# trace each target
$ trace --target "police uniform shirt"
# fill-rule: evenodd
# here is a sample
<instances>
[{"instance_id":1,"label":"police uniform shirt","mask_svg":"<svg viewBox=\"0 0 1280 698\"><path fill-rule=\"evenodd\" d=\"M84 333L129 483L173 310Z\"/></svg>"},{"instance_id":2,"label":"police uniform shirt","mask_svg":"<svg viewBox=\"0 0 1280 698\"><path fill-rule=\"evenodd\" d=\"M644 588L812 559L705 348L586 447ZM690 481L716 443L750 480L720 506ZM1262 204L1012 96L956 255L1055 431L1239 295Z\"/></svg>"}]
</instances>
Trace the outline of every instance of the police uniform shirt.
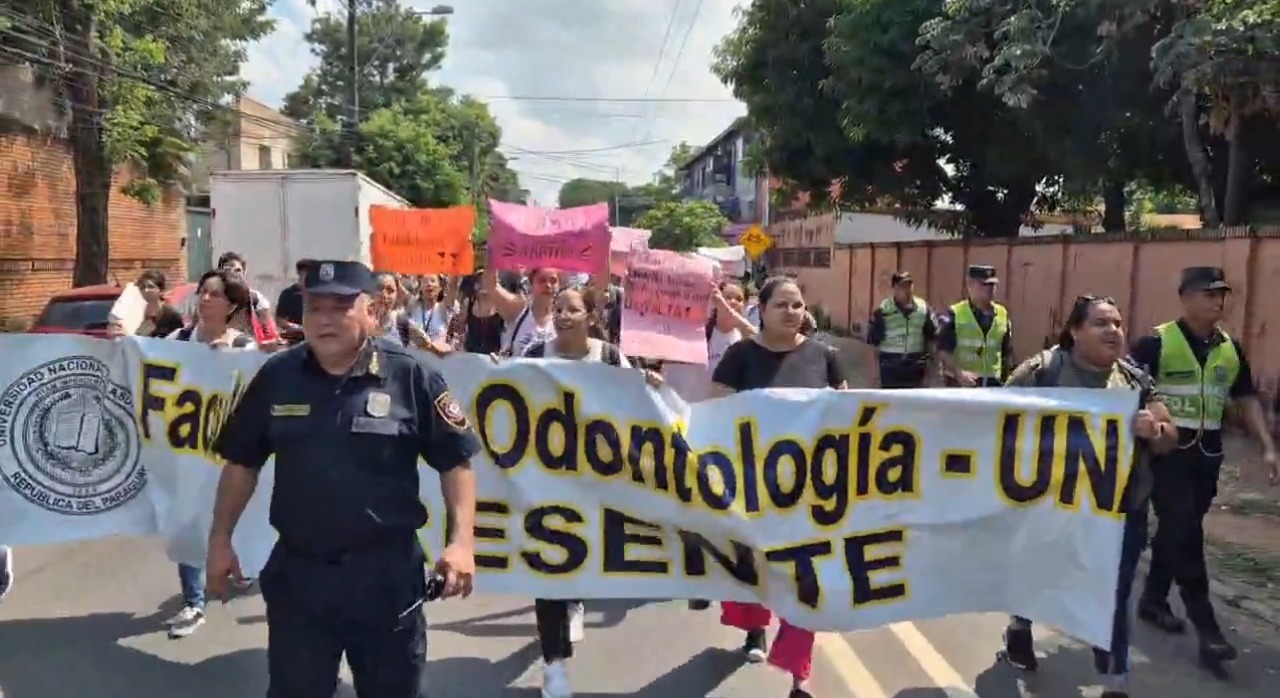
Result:
<instances>
[{"instance_id":1,"label":"police uniform shirt","mask_svg":"<svg viewBox=\"0 0 1280 698\"><path fill-rule=\"evenodd\" d=\"M955 311L949 307L939 318L937 333L937 351L954 354L958 344ZM1001 349L1003 370L1007 372L1013 368L1014 351L1012 336L1012 322L1004 336ZM969 305L979 325L984 333L989 332L995 319L995 309L982 310L970 301Z\"/></svg>"},{"instance_id":2,"label":"police uniform shirt","mask_svg":"<svg viewBox=\"0 0 1280 698\"><path fill-rule=\"evenodd\" d=\"M885 339L886 327L886 322L883 310L878 304L871 315L866 334L866 343L872 346L879 347ZM900 312L905 316L909 316L915 312L927 313L923 327L923 337L926 345L934 341L938 333L938 324L927 307L917 307L914 302L905 306L895 301ZM927 356L927 351L916 354L908 355L913 358L922 358ZM897 360L900 356L894 355L888 356L881 354L882 359ZM954 350L954 329L952 333L953 341L952 350ZM985 328L991 327L989 319ZM993 318L995 313L988 314Z\"/></svg>"},{"instance_id":3,"label":"police uniform shirt","mask_svg":"<svg viewBox=\"0 0 1280 698\"><path fill-rule=\"evenodd\" d=\"M1133 346L1130 360L1153 377L1159 376L1161 355L1164 343L1158 334L1150 334L1140 338ZM1249 361L1239 340L1231 338L1239 358L1240 368L1235 380L1228 391L1234 401L1257 395ZM1206 339L1195 334L1184 320L1178 319L1177 324L1202 369L1213 346L1228 339L1223 333L1216 329L1212 338ZM1222 451L1221 429L1203 431L1199 437L1206 452L1218 453ZM1193 442L1196 437L1196 430L1179 427L1179 443L1185 445Z\"/></svg>"},{"instance_id":4,"label":"police uniform shirt","mask_svg":"<svg viewBox=\"0 0 1280 698\"><path fill-rule=\"evenodd\" d=\"M270 521L288 547L318 555L334 555L420 528L428 516L419 496L419 456L440 473L464 465L481 447L460 405L450 393L444 379L406 349L380 338L369 340L349 375L331 376L318 363L305 344L272 356L252 379L216 441L215 451L229 462L258 470L270 456L275 455L275 481L270 508Z\"/></svg>"}]
</instances>

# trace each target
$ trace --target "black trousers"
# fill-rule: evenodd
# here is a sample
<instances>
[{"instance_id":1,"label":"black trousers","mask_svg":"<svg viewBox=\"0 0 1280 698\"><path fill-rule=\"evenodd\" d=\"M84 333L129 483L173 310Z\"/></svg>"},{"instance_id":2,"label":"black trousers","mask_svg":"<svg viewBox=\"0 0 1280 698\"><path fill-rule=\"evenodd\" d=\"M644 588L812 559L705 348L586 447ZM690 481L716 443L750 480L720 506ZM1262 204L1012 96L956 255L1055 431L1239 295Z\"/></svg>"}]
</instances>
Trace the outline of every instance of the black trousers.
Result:
<instances>
[{"instance_id":1,"label":"black trousers","mask_svg":"<svg viewBox=\"0 0 1280 698\"><path fill-rule=\"evenodd\" d=\"M1205 557L1205 539L1203 521L1217 493L1218 479L1223 460L1222 456L1209 456L1193 447L1178 450L1160 457L1153 465L1154 482L1151 502L1159 522L1152 543L1152 558L1142 598L1146 604L1166 604L1173 583L1177 582L1189 621L1201 632L1218 632L1219 628L1209 596L1209 580Z\"/></svg>"},{"instance_id":2,"label":"black trousers","mask_svg":"<svg viewBox=\"0 0 1280 698\"><path fill-rule=\"evenodd\" d=\"M928 362L928 355L898 355L879 353L877 359L880 379L879 384L880 389L907 389L923 387L926 378Z\"/></svg>"},{"instance_id":3,"label":"black trousers","mask_svg":"<svg viewBox=\"0 0 1280 698\"><path fill-rule=\"evenodd\" d=\"M570 639L570 605L580 602L569 600L535 599L535 607L536 627L544 661L549 662L571 658L573 654L573 645Z\"/></svg>"},{"instance_id":4,"label":"black trousers","mask_svg":"<svg viewBox=\"0 0 1280 698\"><path fill-rule=\"evenodd\" d=\"M359 698L426 698L427 626L423 608L425 593L424 557L416 539L332 558L320 558L300 553L278 543L259 578L267 613L269 686L266 698L332 698L336 690L341 659L345 653Z\"/></svg>"}]
</instances>

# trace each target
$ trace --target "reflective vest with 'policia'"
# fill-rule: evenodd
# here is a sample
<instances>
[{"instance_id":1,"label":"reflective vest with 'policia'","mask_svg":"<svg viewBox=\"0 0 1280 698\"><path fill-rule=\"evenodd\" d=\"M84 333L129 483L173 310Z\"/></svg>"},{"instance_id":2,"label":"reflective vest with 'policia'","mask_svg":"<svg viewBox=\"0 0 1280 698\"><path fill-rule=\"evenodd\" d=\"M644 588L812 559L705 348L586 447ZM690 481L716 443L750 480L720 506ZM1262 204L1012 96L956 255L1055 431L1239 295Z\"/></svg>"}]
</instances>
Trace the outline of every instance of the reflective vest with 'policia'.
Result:
<instances>
[{"instance_id":1,"label":"reflective vest with 'policia'","mask_svg":"<svg viewBox=\"0 0 1280 698\"><path fill-rule=\"evenodd\" d=\"M917 297L913 297L914 311L905 315L893 298L887 298L879 306L884 322L884 337L878 349L882 354L897 355L921 354L925 352L924 330L930 311L925 301Z\"/></svg>"},{"instance_id":2,"label":"reflective vest with 'policia'","mask_svg":"<svg viewBox=\"0 0 1280 698\"><path fill-rule=\"evenodd\" d=\"M957 343L953 358L956 369L972 373L981 378L998 378L1002 377L1003 343L1009 328L1008 309L997 303L993 303L994 315L990 328L984 334L968 300L950 306L955 318L955 331Z\"/></svg>"},{"instance_id":3,"label":"reflective vest with 'policia'","mask_svg":"<svg viewBox=\"0 0 1280 698\"><path fill-rule=\"evenodd\" d=\"M1155 333L1161 338L1161 348L1156 385L1177 427L1200 431L1220 429L1230 388L1240 372L1240 359L1233 341L1223 333L1221 341L1212 347L1202 368L1185 336L1175 321L1156 326Z\"/></svg>"}]
</instances>

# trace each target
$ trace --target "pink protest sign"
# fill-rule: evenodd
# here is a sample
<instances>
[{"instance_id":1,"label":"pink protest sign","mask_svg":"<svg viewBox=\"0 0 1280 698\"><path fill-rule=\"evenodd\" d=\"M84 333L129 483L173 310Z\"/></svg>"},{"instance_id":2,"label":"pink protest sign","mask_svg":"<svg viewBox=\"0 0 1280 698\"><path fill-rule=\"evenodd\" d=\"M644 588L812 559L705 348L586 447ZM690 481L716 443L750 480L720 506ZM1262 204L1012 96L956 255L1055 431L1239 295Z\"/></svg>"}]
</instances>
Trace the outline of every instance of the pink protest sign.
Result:
<instances>
[{"instance_id":1,"label":"pink protest sign","mask_svg":"<svg viewBox=\"0 0 1280 698\"><path fill-rule=\"evenodd\" d=\"M705 325L709 317L710 297L714 287L714 264L706 258L664 250L637 248L631 252L625 279L621 337L621 349L626 355L706 365L708 358Z\"/></svg>"},{"instance_id":2,"label":"pink protest sign","mask_svg":"<svg viewBox=\"0 0 1280 698\"><path fill-rule=\"evenodd\" d=\"M607 268L610 251L609 209L606 203L567 209L546 209L490 200L491 228L488 244L488 265L499 270L518 270L522 268L546 267L566 271L596 274Z\"/></svg>"},{"instance_id":3,"label":"pink protest sign","mask_svg":"<svg viewBox=\"0 0 1280 698\"><path fill-rule=\"evenodd\" d=\"M612 227L610 266L611 274L621 277L626 275L627 262L632 250L637 247L647 247L648 241L651 236L651 231L642 229L618 227Z\"/></svg>"}]
</instances>

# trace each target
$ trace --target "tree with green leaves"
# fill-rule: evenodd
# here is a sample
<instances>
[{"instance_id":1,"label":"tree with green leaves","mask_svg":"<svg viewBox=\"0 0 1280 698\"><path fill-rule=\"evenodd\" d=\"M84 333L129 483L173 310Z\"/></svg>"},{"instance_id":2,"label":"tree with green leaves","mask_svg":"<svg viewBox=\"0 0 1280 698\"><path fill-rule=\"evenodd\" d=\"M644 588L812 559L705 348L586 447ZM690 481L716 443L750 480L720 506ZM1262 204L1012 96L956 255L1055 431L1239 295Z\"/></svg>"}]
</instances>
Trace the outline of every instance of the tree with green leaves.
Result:
<instances>
[{"instance_id":1,"label":"tree with green leaves","mask_svg":"<svg viewBox=\"0 0 1280 698\"><path fill-rule=\"evenodd\" d=\"M444 19L426 17L396 0L368 0L360 5L357 16L356 53L358 60L357 87L361 111L370 113L399 102L411 100L429 88L427 76L443 62L448 41L447 24ZM326 12L315 16L305 37L319 63L304 78L298 89L286 96L283 112L292 118L308 123L321 113L338 122L345 118L350 84L351 53L347 38L346 14Z\"/></svg>"},{"instance_id":2,"label":"tree with green leaves","mask_svg":"<svg viewBox=\"0 0 1280 698\"><path fill-rule=\"evenodd\" d=\"M124 193L148 203L159 201L167 185L184 183L188 158L204 128L230 116L220 103L226 98L241 93L246 85L238 77L247 44L269 33L274 25L267 16L268 0L103 0L91 3L74 0L0 0L0 61L31 65L39 79L52 87L68 117L68 137L76 189L76 258L72 277L74 286L107 283L109 272L109 204L116 168L129 168L132 179Z\"/></svg>"},{"instance_id":3,"label":"tree with green leaves","mask_svg":"<svg viewBox=\"0 0 1280 698\"><path fill-rule=\"evenodd\" d=\"M634 222L635 227L652 231L649 244L653 248L685 252L700 247L720 247L726 244L720 233L729 222L714 203L707 201L691 201L687 202L662 202L647 211Z\"/></svg>"},{"instance_id":4,"label":"tree with green leaves","mask_svg":"<svg viewBox=\"0 0 1280 698\"><path fill-rule=\"evenodd\" d=\"M662 168L655 172L652 181L641 185L631 186L624 183L586 178L576 178L562 184L558 197L559 207L566 208L602 203L609 203L611 221L620 226L631 226L649 210L661 203L679 201L683 182L678 173L678 168L689 160L696 151L695 147L684 141L673 147Z\"/></svg>"}]
</instances>

